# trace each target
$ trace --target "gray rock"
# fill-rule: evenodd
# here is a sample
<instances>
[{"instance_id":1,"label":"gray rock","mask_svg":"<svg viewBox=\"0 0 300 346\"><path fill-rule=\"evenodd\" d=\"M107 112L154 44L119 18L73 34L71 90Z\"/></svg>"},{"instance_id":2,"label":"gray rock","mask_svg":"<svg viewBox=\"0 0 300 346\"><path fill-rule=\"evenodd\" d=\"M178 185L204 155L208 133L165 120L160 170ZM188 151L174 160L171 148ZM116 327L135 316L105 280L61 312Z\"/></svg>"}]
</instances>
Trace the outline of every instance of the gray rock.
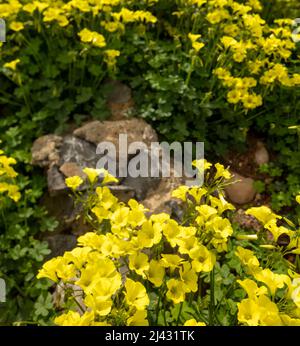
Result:
<instances>
[{"instance_id":1,"label":"gray rock","mask_svg":"<svg viewBox=\"0 0 300 346\"><path fill-rule=\"evenodd\" d=\"M63 142L59 152L60 158L59 165L61 166L65 163L73 162L77 164L80 168L89 167L96 167L97 160L96 147L92 144L85 141L75 136L69 135L63 138Z\"/></svg>"},{"instance_id":2,"label":"gray rock","mask_svg":"<svg viewBox=\"0 0 300 346\"><path fill-rule=\"evenodd\" d=\"M156 132L152 128L151 126L141 119L134 118L132 119L116 121L94 121L89 123L74 131L73 134L77 137L97 145L102 142L107 141L113 143L118 151L119 147L119 134L127 134L127 141L128 145L134 142L141 142L145 143L148 148L152 142L157 142L158 140ZM129 149L129 154L135 154L136 152L132 152L131 153Z\"/></svg>"},{"instance_id":3,"label":"gray rock","mask_svg":"<svg viewBox=\"0 0 300 346\"><path fill-rule=\"evenodd\" d=\"M265 164L269 162L269 154L264 144L260 141L258 141L256 146L256 150L254 154L255 160L255 161L259 166L263 164Z\"/></svg>"},{"instance_id":4,"label":"gray rock","mask_svg":"<svg viewBox=\"0 0 300 346\"><path fill-rule=\"evenodd\" d=\"M106 82L104 87L108 90L107 95L107 99L109 103L113 103L124 104L130 101L132 97L132 93L130 87L124 84L119 81L113 80Z\"/></svg>"},{"instance_id":5,"label":"gray rock","mask_svg":"<svg viewBox=\"0 0 300 346\"><path fill-rule=\"evenodd\" d=\"M122 183L124 186L129 187L134 191L134 198L135 198L139 201L141 201L145 199L149 190L154 189L158 186L160 182L160 178L142 177L135 177L137 178L130 177L126 177Z\"/></svg>"},{"instance_id":6,"label":"gray rock","mask_svg":"<svg viewBox=\"0 0 300 346\"><path fill-rule=\"evenodd\" d=\"M251 202L255 198L256 192L254 185L254 180L251 178L244 177L234 172L230 172L234 175L231 181L233 184L226 186L225 191L228 198L229 198L231 202L242 205Z\"/></svg>"},{"instance_id":7,"label":"gray rock","mask_svg":"<svg viewBox=\"0 0 300 346\"><path fill-rule=\"evenodd\" d=\"M69 234L52 234L54 235L46 236L43 240L48 242L49 248L51 251L47 259L63 255L65 251L69 251L75 248L77 243L77 239L75 235Z\"/></svg>"},{"instance_id":8,"label":"gray rock","mask_svg":"<svg viewBox=\"0 0 300 346\"><path fill-rule=\"evenodd\" d=\"M55 196L64 192L67 188L64 177L60 171L59 170L58 166L53 165L48 169L47 174L47 182L49 194L52 196Z\"/></svg>"},{"instance_id":9,"label":"gray rock","mask_svg":"<svg viewBox=\"0 0 300 346\"><path fill-rule=\"evenodd\" d=\"M39 138L34 142L31 150L32 154L32 164L42 167L49 167L53 164L58 164L59 158L60 158L59 153L59 149L62 145L63 139L61 136L51 135L46 135Z\"/></svg>"},{"instance_id":10,"label":"gray rock","mask_svg":"<svg viewBox=\"0 0 300 346\"><path fill-rule=\"evenodd\" d=\"M108 89L107 96L107 104L110 110L111 114L110 120L117 120L126 119L131 111L132 111L134 107L134 103L131 90L128 86L118 81L112 80L105 83L104 88Z\"/></svg>"},{"instance_id":11,"label":"gray rock","mask_svg":"<svg viewBox=\"0 0 300 346\"><path fill-rule=\"evenodd\" d=\"M150 210L151 213L161 213L163 212L174 215L177 219L181 217L179 210L180 201L176 199L172 198L172 191L184 183L184 178L175 177L175 169L174 164L175 163L171 162L170 170L170 177L164 177L157 180L156 184L153 188L149 189L145 198L142 202L143 205Z\"/></svg>"},{"instance_id":12,"label":"gray rock","mask_svg":"<svg viewBox=\"0 0 300 346\"><path fill-rule=\"evenodd\" d=\"M59 170L65 177L69 177L78 176L82 178L82 179L86 179L86 175L83 172L81 167L76 164L78 163L72 162L65 162L59 169Z\"/></svg>"}]
</instances>

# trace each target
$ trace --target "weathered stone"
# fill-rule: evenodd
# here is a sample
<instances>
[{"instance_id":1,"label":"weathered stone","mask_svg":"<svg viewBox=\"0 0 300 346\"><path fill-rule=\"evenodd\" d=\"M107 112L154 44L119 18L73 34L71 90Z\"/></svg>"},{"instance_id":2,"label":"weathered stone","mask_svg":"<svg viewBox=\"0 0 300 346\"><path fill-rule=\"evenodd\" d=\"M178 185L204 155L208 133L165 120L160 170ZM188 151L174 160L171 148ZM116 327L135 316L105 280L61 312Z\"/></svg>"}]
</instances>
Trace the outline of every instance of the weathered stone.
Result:
<instances>
[{"instance_id":1,"label":"weathered stone","mask_svg":"<svg viewBox=\"0 0 300 346\"><path fill-rule=\"evenodd\" d=\"M85 174L81 170L85 167L96 168L100 155L96 153L96 144L102 141L110 141L116 145L117 154L117 168L121 162L122 169L130 165L132 158L142 154L150 155L148 149L152 142L158 142L157 135L150 125L140 119L132 119L128 120L100 122L96 121L88 124L74 131L74 135L68 135L59 140L59 145L51 145L47 153L40 156L43 161L44 167L48 167L47 174L49 193L41 202L46 208L51 216L59 221L59 225L55 232L59 233L63 232L77 236L91 230L91 226L85 223L79 206L75 208L72 198L69 195L70 191L65 184L65 178L77 175L86 179ZM177 201L171 200L171 192L174 186L180 185L180 181L176 178L160 178L142 177L132 178L129 173L126 178L120 177L117 169L117 176L120 182L119 185L113 185L109 186L113 194L122 202L128 202L132 197L141 202L144 201L151 207L152 211L172 211ZM128 144L135 142L142 142L146 144L145 150L140 153L136 153L137 148L131 151L124 150L119 156L119 133L128 134ZM59 157L53 162L49 162L50 150L56 148L52 151ZM79 188L85 194L86 183ZM150 160L148 160L148 166L150 171Z\"/></svg>"},{"instance_id":2,"label":"weathered stone","mask_svg":"<svg viewBox=\"0 0 300 346\"><path fill-rule=\"evenodd\" d=\"M92 230L91 226L83 222L82 211L80 205L75 207L73 199L69 194L69 190L65 189L62 193L54 195L50 195L50 193L46 193L41 200L40 204L45 207L48 212L48 215L58 221L58 225L54 232L57 233L66 232L71 233L75 235L80 235Z\"/></svg>"},{"instance_id":3,"label":"weathered stone","mask_svg":"<svg viewBox=\"0 0 300 346\"><path fill-rule=\"evenodd\" d=\"M48 167L54 164L58 164L59 158L59 149L62 145L63 139L62 137L50 134L51 135L46 135L39 138L34 142L31 150L32 154L32 164L37 165L41 167Z\"/></svg>"},{"instance_id":4,"label":"weathered stone","mask_svg":"<svg viewBox=\"0 0 300 346\"><path fill-rule=\"evenodd\" d=\"M134 198L135 198L139 201L141 201L145 199L149 190L154 189L158 186L160 182L160 178L144 177L135 177L135 178L128 176L130 177L125 178L123 182L124 186L129 187L134 191Z\"/></svg>"},{"instance_id":5,"label":"weathered stone","mask_svg":"<svg viewBox=\"0 0 300 346\"><path fill-rule=\"evenodd\" d=\"M69 251L76 247L77 241L77 239L75 235L69 234L54 234L52 235L46 236L43 240L48 242L49 248L51 251L47 259L63 255L65 251Z\"/></svg>"},{"instance_id":6,"label":"weathered stone","mask_svg":"<svg viewBox=\"0 0 300 346\"><path fill-rule=\"evenodd\" d=\"M257 232L262 229L262 225L261 224L256 218L251 215L247 215L243 209L238 209L234 214L232 218L232 222L237 223L240 227L248 229Z\"/></svg>"},{"instance_id":7,"label":"weathered stone","mask_svg":"<svg viewBox=\"0 0 300 346\"><path fill-rule=\"evenodd\" d=\"M260 165L265 164L269 162L269 154L264 144L260 141L258 141L256 146L256 150L254 154L255 159L255 163L256 161L257 165Z\"/></svg>"},{"instance_id":8,"label":"weathered stone","mask_svg":"<svg viewBox=\"0 0 300 346\"><path fill-rule=\"evenodd\" d=\"M85 174L83 173L82 168L78 166L75 162L65 162L59 169L62 174L66 177L79 176L84 179L86 178Z\"/></svg>"},{"instance_id":9,"label":"weathered stone","mask_svg":"<svg viewBox=\"0 0 300 346\"><path fill-rule=\"evenodd\" d=\"M133 109L134 104L131 91L129 87L122 83L118 81L108 81L105 86L109 89L107 96L107 101L108 107L111 112L111 120L120 120L128 117L128 113Z\"/></svg>"},{"instance_id":10,"label":"weathered stone","mask_svg":"<svg viewBox=\"0 0 300 346\"><path fill-rule=\"evenodd\" d=\"M145 143L148 148L152 142L157 142L158 140L156 132L152 129L153 128L142 119L132 118L132 119L116 121L93 121L74 131L73 134L78 137L94 144L97 145L102 142L110 142L114 144L118 154L119 148L119 134L127 134L127 140L128 146L134 142L141 142ZM128 154L136 154L136 149L132 150L128 150Z\"/></svg>"},{"instance_id":11,"label":"weathered stone","mask_svg":"<svg viewBox=\"0 0 300 346\"><path fill-rule=\"evenodd\" d=\"M171 163L170 177L164 177L156 181L157 185L153 188L149 190L145 199L141 202L145 207L149 209L151 213L158 213L165 212L169 214L174 214L175 217L180 217L179 212L178 205L181 204L179 200L172 198L172 191L184 183L184 179L182 178L175 177L174 174L175 171L173 166Z\"/></svg>"},{"instance_id":12,"label":"weathered stone","mask_svg":"<svg viewBox=\"0 0 300 346\"><path fill-rule=\"evenodd\" d=\"M61 167L65 163L73 162L77 164L77 166L81 168L88 167L96 167L97 162L97 158L99 158L96 153L96 146L72 135L68 135L63 138L63 142L60 151L60 161L59 163Z\"/></svg>"},{"instance_id":13,"label":"weathered stone","mask_svg":"<svg viewBox=\"0 0 300 346\"><path fill-rule=\"evenodd\" d=\"M230 181L234 183L225 188L225 191L227 195L231 202L238 204L245 204L251 202L255 198L256 192L254 185L254 180L251 178L244 177L234 172L230 172L233 174L233 178Z\"/></svg>"},{"instance_id":14,"label":"weathered stone","mask_svg":"<svg viewBox=\"0 0 300 346\"><path fill-rule=\"evenodd\" d=\"M61 193L67 189L67 187L65 183L65 180L63 176L60 172L57 166L52 165L48 170L47 173L47 180L49 195L54 196Z\"/></svg>"},{"instance_id":15,"label":"weathered stone","mask_svg":"<svg viewBox=\"0 0 300 346\"><path fill-rule=\"evenodd\" d=\"M112 186L108 186L111 191L114 195L114 196L118 198L118 200L122 202L126 203L131 199L136 197L135 190L134 191L133 187L121 185L110 185Z\"/></svg>"}]
</instances>

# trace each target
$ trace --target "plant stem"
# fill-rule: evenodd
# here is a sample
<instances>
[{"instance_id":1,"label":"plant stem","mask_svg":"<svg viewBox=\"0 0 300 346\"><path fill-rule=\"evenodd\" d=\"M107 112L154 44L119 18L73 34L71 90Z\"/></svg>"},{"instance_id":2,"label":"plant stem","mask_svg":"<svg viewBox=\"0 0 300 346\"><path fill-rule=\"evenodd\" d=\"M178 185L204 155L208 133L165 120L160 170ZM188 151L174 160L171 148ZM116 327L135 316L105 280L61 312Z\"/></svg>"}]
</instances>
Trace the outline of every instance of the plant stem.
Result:
<instances>
[{"instance_id":1,"label":"plant stem","mask_svg":"<svg viewBox=\"0 0 300 346\"><path fill-rule=\"evenodd\" d=\"M156 309L156 320L155 324L156 326L158 322L159 312L159 307L161 299L161 295L159 295L159 297Z\"/></svg>"},{"instance_id":2,"label":"plant stem","mask_svg":"<svg viewBox=\"0 0 300 346\"><path fill-rule=\"evenodd\" d=\"M210 273L210 298L209 315L209 324L210 326L214 325L214 310L215 306L214 291L214 267Z\"/></svg>"},{"instance_id":3,"label":"plant stem","mask_svg":"<svg viewBox=\"0 0 300 346\"><path fill-rule=\"evenodd\" d=\"M183 302L181 302L179 310L177 319L176 324L176 326L178 326L180 317L181 315L183 304Z\"/></svg>"}]
</instances>

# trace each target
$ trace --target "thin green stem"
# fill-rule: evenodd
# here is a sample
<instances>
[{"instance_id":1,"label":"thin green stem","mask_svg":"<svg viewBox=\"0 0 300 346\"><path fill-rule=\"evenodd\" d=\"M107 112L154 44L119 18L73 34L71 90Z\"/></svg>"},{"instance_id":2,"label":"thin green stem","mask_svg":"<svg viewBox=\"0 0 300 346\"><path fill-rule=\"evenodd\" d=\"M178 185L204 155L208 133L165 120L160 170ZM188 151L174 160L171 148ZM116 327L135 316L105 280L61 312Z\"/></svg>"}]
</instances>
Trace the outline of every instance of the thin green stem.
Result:
<instances>
[{"instance_id":1,"label":"thin green stem","mask_svg":"<svg viewBox=\"0 0 300 346\"><path fill-rule=\"evenodd\" d=\"M214 325L214 310L215 306L214 289L214 280L215 282L214 273L214 267L210 273L210 297L209 314L209 324L210 326Z\"/></svg>"},{"instance_id":2,"label":"thin green stem","mask_svg":"<svg viewBox=\"0 0 300 346\"><path fill-rule=\"evenodd\" d=\"M156 311L156 320L155 324L156 326L158 322L159 312L159 307L161 300L161 295L159 295L158 304L157 302Z\"/></svg>"},{"instance_id":3,"label":"thin green stem","mask_svg":"<svg viewBox=\"0 0 300 346\"><path fill-rule=\"evenodd\" d=\"M183 302L181 302L178 314L176 324L176 326L178 326L180 319L181 314L183 305Z\"/></svg>"}]
</instances>

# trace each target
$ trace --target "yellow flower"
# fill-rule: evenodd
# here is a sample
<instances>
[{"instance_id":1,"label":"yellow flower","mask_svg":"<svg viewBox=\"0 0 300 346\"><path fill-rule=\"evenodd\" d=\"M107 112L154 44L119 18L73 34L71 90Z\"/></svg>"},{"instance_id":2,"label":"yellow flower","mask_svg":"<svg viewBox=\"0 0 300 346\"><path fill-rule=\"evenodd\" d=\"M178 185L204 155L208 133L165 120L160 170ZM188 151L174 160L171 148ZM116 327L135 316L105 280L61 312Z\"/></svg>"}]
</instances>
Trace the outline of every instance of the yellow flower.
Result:
<instances>
[{"instance_id":1,"label":"yellow flower","mask_svg":"<svg viewBox=\"0 0 300 346\"><path fill-rule=\"evenodd\" d=\"M212 165L212 164L205 159L200 159L198 160L194 160L192 163L193 166L196 167L199 171L208 170L209 170Z\"/></svg>"},{"instance_id":2,"label":"yellow flower","mask_svg":"<svg viewBox=\"0 0 300 346\"><path fill-rule=\"evenodd\" d=\"M176 189L172 191L172 197L180 199L183 201L186 201L187 197L186 198L187 194L188 190L189 192L189 187L184 185L181 186Z\"/></svg>"},{"instance_id":3,"label":"yellow flower","mask_svg":"<svg viewBox=\"0 0 300 346\"><path fill-rule=\"evenodd\" d=\"M200 206L195 208L200 215L196 218L196 222L200 225L201 225L212 217L213 217L218 214L218 211L214 208L208 205L202 205Z\"/></svg>"},{"instance_id":4,"label":"yellow flower","mask_svg":"<svg viewBox=\"0 0 300 346\"><path fill-rule=\"evenodd\" d=\"M257 303L259 307L260 313L260 325L263 326L280 326L282 325L282 321L280 317L278 308L276 304L270 300L270 298L265 295L262 295L257 298Z\"/></svg>"},{"instance_id":5,"label":"yellow flower","mask_svg":"<svg viewBox=\"0 0 300 346\"><path fill-rule=\"evenodd\" d=\"M206 272L210 272L213 268L216 261L216 259L215 255L204 246L205 245L200 244L190 251L189 256L193 259L192 264L192 268L197 272L202 272L200 271Z\"/></svg>"},{"instance_id":6,"label":"yellow flower","mask_svg":"<svg viewBox=\"0 0 300 346\"><path fill-rule=\"evenodd\" d=\"M174 279L170 279L167 283L168 291L166 294L166 297L174 302L174 304L177 304L184 301L185 299L185 289L186 289L185 285L182 281Z\"/></svg>"},{"instance_id":7,"label":"yellow flower","mask_svg":"<svg viewBox=\"0 0 300 346\"><path fill-rule=\"evenodd\" d=\"M126 290L125 297L127 304L134 307L138 310L144 310L147 305L149 305L149 298L146 291L145 287L139 282L136 282L128 278L126 279L125 288Z\"/></svg>"},{"instance_id":8,"label":"yellow flower","mask_svg":"<svg viewBox=\"0 0 300 346\"><path fill-rule=\"evenodd\" d=\"M113 195L108 187L104 186L105 187L97 187L96 189L96 193L98 197L99 202L99 206L103 207L106 211L107 210L114 208L117 205L118 199Z\"/></svg>"},{"instance_id":9,"label":"yellow flower","mask_svg":"<svg viewBox=\"0 0 300 346\"><path fill-rule=\"evenodd\" d=\"M8 185L7 191L8 195L8 197L12 199L14 202L18 202L19 201L21 197L21 193L19 191L19 187L15 185Z\"/></svg>"},{"instance_id":10,"label":"yellow flower","mask_svg":"<svg viewBox=\"0 0 300 346\"><path fill-rule=\"evenodd\" d=\"M97 169L91 168L86 167L86 168L83 169L83 171L87 176L91 184L95 183L95 182L101 173L101 171Z\"/></svg>"},{"instance_id":11,"label":"yellow flower","mask_svg":"<svg viewBox=\"0 0 300 346\"><path fill-rule=\"evenodd\" d=\"M280 316L283 323L283 325L288 326L300 326L300 319L296 318L291 318L289 315L285 314L281 314Z\"/></svg>"},{"instance_id":12,"label":"yellow flower","mask_svg":"<svg viewBox=\"0 0 300 346\"><path fill-rule=\"evenodd\" d=\"M240 303L237 304L238 308L238 321L243 324L245 324L249 326L257 326L259 325L259 321L261 314L259 307L256 301L257 300L249 299L250 298L242 300Z\"/></svg>"},{"instance_id":13,"label":"yellow flower","mask_svg":"<svg viewBox=\"0 0 300 346\"><path fill-rule=\"evenodd\" d=\"M68 251L64 253L63 258L69 262L73 262L75 266L79 269L86 263L88 257L87 256L91 249L90 247L76 247L78 248L74 248L72 251ZM78 238L78 244L82 244L81 241L80 242ZM91 233L90 231L90 234L93 234L98 237L95 233ZM87 235L85 235L79 238L83 238Z\"/></svg>"},{"instance_id":14,"label":"yellow flower","mask_svg":"<svg viewBox=\"0 0 300 346\"><path fill-rule=\"evenodd\" d=\"M209 196L210 203L212 207L217 208L220 215L223 214L224 211L229 210L235 210L235 207L230 203L226 201L223 195L219 194L219 198L213 197L214 196Z\"/></svg>"},{"instance_id":15,"label":"yellow flower","mask_svg":"<svg viewBox=\"0 0 300 346\"><path fill-rule=\"evenodd\" d=\"M207 325L203 322L198 322L194 319L189 319L191 320L187 320L184 324L184 326L205 326Z\"/></svg>"},{"instance_id":16,"label":"yellow flower","mask_svg":"<svg viewBox=\"0 0 300 346\"><path fill-rule=\"evenodd\" d=\"M149 211L144 206L133 199L128 200L128 205L131 209L128 218L128 223L131 227L135 227L139 226L144 225L147 219L146 220L145 212ZM153 240L154 242L158 241L159 242L158 238L157 227L154 227L153 232ZM152 234L152 232L148 233L146 230L147 235L151 237L150 233ZM160 234L160 230L158 230L159 232Z\"/></svg>"},{"instance_id":17,"label":"yellow flower","mask_svg":"<svg viewBox=\"0 0 300 346\"><path fill-rule=\"evenodd\" d=\"M180 266L180 265L184 260L180 257L178 255L168 254L162 254L161 257L160 263L163 267L168 268L169 268L172 270L174 270Z\"/></svg>"},{"instance_id":18,"label":"yellow flower","mask_svg":"<svg viewBox=\"0 0 300 346\"><path fill-rule=\"evenodd\" d=\"M180 277L185 286L185 291L188 292L196 292L198 289L198 276L194 270L192 269L192 265L189 263L183 263L183 266L179 269Z\"/></svg>"},{"instance_id":19,"label":"yellow flower","mask_svg":"<svg viewBox=\"0 0 300 346\"><path fill-rule=\"evenodd\" d=\"M179 245L178 251L182 254L186 254L190 255L191 252L198 244L197 238L194 236L189 236L191 237L180 239L178 242L178 247Z\"/></svg>"},{"instance_id":20,"label":"yellow flower","mask_svg":"<svg viewBox=\"0 0 300 346\"><path fill-rule=\"evenodd\" d=\"M238 245L237 250L235 253L237 257L241 260L242 264L246 266L250 273L252 273L252 274L260 270L259 264L260 265L258 260L254 254L253 251L246 249L243 248L239 246Z\"/></svg>"},{"instance_id":21,"label":"yellow flower","mask_svg":"<svg viewBox=\"0 0 300 346\"><path fill-rule=\"evenodd\" d=\"M77 34L79 35L82 42L87 42L92 44L97 47L101 48L106 46L105 37L97 32L91 31L87 29L83 29Z\"/></svg>"},{"instance_id":22,"label":"yellow flower","mask_svg":"<svg viewBox=\"0 0 300 346\"><path fill-rule=\"evenodd\" d=\"M40 278L48 278L55 282L59 281L58 280L57 273L56 274L58 266L65 262L63 258L60 256L47 261L39 271L37 276L38 280Z\"/></svg>"},{"instance_id":23,"label":"yellow flower","mask_svg":"<svg viewBox=\"0 0 300 346\"><path fill-rule=\"evenodd\" d=\"M297 203L300 204L300 196L299 194L296 198Z\"/></svg>"},{"instance_id":24,"label":"yellow flower","mask_svg":"<svg viewBox=\"0 0 300 346\"><path fill-rule=\"evenodd\" d=\"M199 52L205 45L204 43L200 42L194 42L193 41L192 46L196 52Z\"/></svg>"},{"instance_id":25,"label":"yellow flower","mask_svg":"<svg viewBox=\"0 0 300 346\"><path fill-rule=\"evenodd\" d=\"M63 326L90 326L94 319L94 311L86 312L81 316L78 312L71 311L67 312L69 313L63 314L55 318L54 322L56 325Z\"/></svg>"},{"instance_id":26,"label":"yellow flower","mask_svg":"<svg viewBox=\"0 0 300 346\"><path fill-rule=\"evenodd\" d=\"M131 210L127 207L123 206L119 206L119 208L112 214L111 219L112 222L118 231L119 227L125 227L127 224L130 211Z\"/></svg>"},{"instance_id":27,"label":"yellow flower","mask_svg":"<svg viewBox=\"0 0 300 346\"><path fill-rule=\"evenodd\" d=\"M5 175L10 178L14 178L18 175L15 171L11 166L16 164L16 160L13 158L2 155L0 157L0 176L3 175Z\"/></svg>"},{"instance_id":28,"label":"yellow flower","mask_svg":"<svg viewBox=\"0 0 300 346\"><path fill-rule=\"evenodd\" d=\"M169 220L163 225L162 230L164 235L173 248L174 247L176 246L178 241L178 237L180 233L180 229L178 223L174 220L170 219L172 220Z\"/></svg>"},{"instance_id":29,"label":"yellow flower","mask_svg":"<svg viewBox=\"0 0 300 346\"><path fill-rule=\"evenodd\" d=\"M188 37L190 40L192 44L192 46L197 53L201 48L205 47L204 46L204 43L200 42L197 42L198 39L202 37L201 36L200 34L193 34L189 33L188 36Z\"/></svg>"},{"instance_id":30,"label":"yellow flower","mask_svg":"<svg viewBox=\"0 0 300 346\"><path fill-rule=\"evenodd\" d=\"M110 313L112 306L112 300L105 297L104 298L101 296L87 295L84 300L85 305L90 308L92 309L92 311L96 312L97 315L102 316L106 316Z\"/></svg>"},{"instance_id":31,"label":"yellow flower","mask_svg":"<svg viewBox=\"0 0 300 346\"><path fill-rule=\"evenodd\" d=\"M100 250L105 238L103 235L99 235L93 232L88 232L78 238L77 241L79 245L92 248L93 249ZM74 248L73 252L75 250Z\"/></svg>"},{"instance_id":32,"label":"yellow flower","mask_svg":"<svg viewBox=\"0 0 300 346\"><path fill-rule=\"evenodd\" d=\"M219 216L216 216L210 220L206 223L206 229L213 232L213 234L214 238L227 240L228 237L232 235L233 231L230 221L226 218L223 218Z\"/></svg>"},{"instance_id":33,"label":"yellow flower","mask_svg":"<svg viewBox=\"0 0 300 346\"><path fill-rule=\"evenodd\" d=\"M15 59L17 60L14 60L10 62L4 64L3 67L6 68L13 70L13 71L16 70L17 65L20 63L20 59Z\"/></svg>"},{"instance_id":34,"label":"yellow flower","mask_svg":"<svg viewBox=\"0 0 300 346\"><path fill-rule=\"evenodd\" d=\"M137 310L134 314L134 315L128 318L127 321L126 325L129 326L148 326L149 324L149 323L147 319L147 311L143 310Z\"/></svg>"},{"instance_id":35,"label":"yellow flower","mask_svg":"<svg viewBox=\"0 0 300 346\"><path fill-rule=\"evenodd\" d=\"M121 278L120 274L116 269L113 263L110 259L106 259L102 258L94 262L94 263L90 260L86 266L81 269L81 275L79 279L74 283L80 287L81 287L86 294L93 294L99 296L102 300L106 300L110 299L113 294L120 288L121 284Z\"/></svg>"},{"instance_id":36,"label":"yellow flower","mask_svg":"<svg viewBox=\"0 0 300 346\"><path fill-rule=\"evenodd\" d=\"M105 50L105 54L106 56L105 60L108 65L111 66L115 65L116 63L116 59L119 55L120 57L120 51L112 49L108 49L110 50Z\"/></svg>"},{"instance_id":37,"label":"yellow flower","mask_svg":"<svg viewBox=\"0 0 300 346\"><path fill-rule=\"evenodd\" d=\"M146 277L145 272L149 270L149 264L148 260L149 260L147 255L143 253L137 253L139 254L134 254L130 256L129 257L129 267L130 269L135 271L138 275L140 275L144 278Z\"/></svg>"},{"instance_id":38,"label":"yellow flower","mask_svg":"<svg viewBox=\"0 0 300 346\"><path fill-rule=\"evenodd\" d=\"M199 34L194 34L190 33L189 32L188 37L191 41L191 42L195 42L196 41L200 38L201 38L201 35Z\"/></svg>"},{"instance_id":39,"label":"yellow flower","mask_svg":"<svg viewBox=\"0 0 300 346\"><path fill-rule=\"evenodd\" d=\"M217 24L224 20L225 19L229 18L230 16L227 10L219 9L217 9L213 11L208 13L208 14L206 17L207 20L212 24Z\"/></svg>"},{"instance_id":40,"label":"yellow flower","mask_svg":"<svg viewBox=\"0 0 300 346\"><path fill-rule=\"evenodd\" d=\"M65 180L67 187L71 188L72 190L76 190L81 184L82 186L83 180L78 176L72 176L74 177L70 177Z\"/></svg>"},{"instance_id":41,"label":"yellow flower","mask_svg":"<svg viewBox=\"0 0 300 346\"><path fill-rule=\"evenodd\" d=\"M22 22L15 22L15 21L10 24L10 29L14 30L12 31L18 31L16 32L23 30L24 28L24 26Z\"/></svg>"},{"instance_id":42,"label":"yellow flower","mask_svg":"<svg viewBox=\"0 0 300 346\"><path fill-rule=\"evenodd\" d=\"M193 186L189 191L189 195L193 197L195 200L196 204L200 204L203 196L205 196L207 193L207 189L206 189L203 187L200 188L196 186Z\"/></svg>"},{"instance_id":43,"label":"yellow flower","mask_svg":"<svg viewBox=\"0 0 300 346\"><path fill-rule=\"evenodd\" d=\"M37 6L33 3L28 3L30 4L23 5L23 10L30 13L31 14L35 11L36 7Z\"/></svg>"},{"instance_id":44,"label":"yellow flower","mask_svg":"<svg viewBox=\"0 0 300 346\"><path fill-rule=\"evenodd\" d=\"M248 294L248 298L253 299L263 294L267 294L268 292L266 287L264 286L258 287L255 281L248 279L244 279L246 280L237 280L237 281L247 293Z\"/></svg>"},{"instance_id":45,"label":"yellow flower","mask_svg":"<svg viewBox=\"0 0 300 346\"><path fill-rule=\"evenodd\" d=\"M151 247L155 244L159 243L162 237L161 230L161 226L157 223L153 225L150 221L147 221L143 223L141 230L139 230L137 235L139 244L141 248L146 247Z\"/></svg>"},{"instance_id":46,"label":"yellow flower","mask_svg":"<svg viewBox=\"0 0 300 346\"><path fill-rule=\"evenodd\" d=\"M119 22L108 22L102 21L101 24L105 29L106 30L112 33L112 32L116 32L117 30L124 31L125 28L123 24Z\"/></svg>"},{"instance_id":47,"label":"yellow flower","mask_svg":"<svg viewBox=\"0 0 300 346\"><path fill-rule=\"evenodd\" d=\"M253 274L256 280L262 282L269 288L271 295L275 295L276 290L280 288L284 287L284 285L287 280L287 276L283 274L279 274L273 273L269 268L257 271Z\"/></svg>"},{"instance_id":48,"label":"yellow flower","mask_svg":"<svg viewBox=\"0 0 300 346\"><path fill-rule=\"evenodd\" d=\"M253 93L254 94L248 94L242 98L242 101L245 108L249 109L253 109L258 107L262 105L263 103L261 95L257 95Z\"/></svg>"},{"instance_id":49,"label":"yellow flower","mask_svg":"<svg viewBox=\"0 0 300 346\"><path fill-rule=\"evenodd\" d=\"M262 207L253 207L249 209L245 212L247 215L251 215L258 219L263 225L264 225L271 221L272 220L281 219L281 216L279 216L273 213L270 208L269 208L265 206L260 206Z\"/></svg>"},{"instance_id":50,"label":"yellow flower","mask_svg":"<svg viewBox=\"0 0 300 346\"><path fill-rule=\"evenodd\" d=\"M155 260L151 260L150 263L148 271L146 274L149 281L154 284L155 287L159 287L162 285L164 276L165 274L165 269L161 266L160 262Z\"/></svg>"},{"instance_id":51,"label":"yellow flower","mask_svg":"<svg viewBox=\"0 0 300 346\"><path fill-rule=\"evenodd\" d=\"M217 171L215 175L214 179L218 179L218 178L222 177L228 180L229 179L231 178L231 174L227 169L226 170L222 164L217 163L216 162L215 167Z\"/></svg>"},{"instance_id":52,"label":"yellow flower","mask_svg":"<svg viewBox=\"0 0 300 346\"><path fill-rule=\"evenodd\" d=\"M292 282L292 288L291 299L292 299L296 306L300 308L300 278L294 278Z\"/></svg>"},{"instance_id":53,"label":"yellow flower","mask_svg":"<svg viewBox=\"0 0 300 346\"><path fill-rule=\"evenodd\" d=\"M111 183L118 183L118 179L116 178L112 175L106 170L102 168L101 168L96 171L99 171L99 175L100 173L102 177L103 176L102 184L105 185Z\"/></svg>"},{"instance_id":54,"label":"yellow flower","mask_svg":"<svg viewBox=\"0 0 300 346\"><path fill-rule=\"evenodd\" d=\"M241 91L237 89L234 89L230 91L227 94L227 99L229 103L235 104L239 103L242 99L243 96Z\"/></svg>"}]
</instances>

